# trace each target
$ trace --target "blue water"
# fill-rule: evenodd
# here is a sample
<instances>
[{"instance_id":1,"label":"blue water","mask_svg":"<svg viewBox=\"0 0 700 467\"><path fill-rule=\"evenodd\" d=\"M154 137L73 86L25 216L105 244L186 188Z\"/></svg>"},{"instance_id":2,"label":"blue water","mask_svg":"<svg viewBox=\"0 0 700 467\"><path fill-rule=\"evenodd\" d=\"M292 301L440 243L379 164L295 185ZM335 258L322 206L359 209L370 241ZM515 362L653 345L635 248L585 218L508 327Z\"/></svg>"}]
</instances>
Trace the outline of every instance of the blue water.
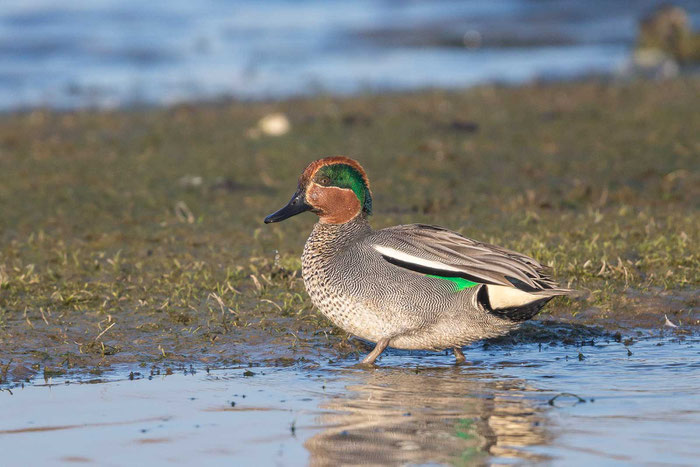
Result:
<instances>
[{"instance_id":1,"label":"blue water","mask_svg":"<svg viewBox=\"0 0 700 467\"><path fill-rule=\"evenodd\" d=\"M151 376L148 368L137 368L131 380L127 371L99 383L88 374L68 381L63 378L0 391L0 464L5 465L54 465L84 463L103 465L476 465L697 465L700 456L700 342L696 335L670 335L641 338L630 345L602 340L579 346L525 344L484 349L480 344L465 349L469 363L455 367L452 355L387 351L374 369L356 369L354 359L282 368L179 369L167 377L162 370Z\"/></svg>"},{"instance_id":2,"label":"blue water","mask_svg":"<svg viewBox=\"0 0 700 467\"><path fill-rule=\"evenodd\" d=\"M489 82L519 83L537 79L567 78L589 73L609 73L621 67L633 45L638 19L661 1L616 2L602 1L493 0L489 1L360 1L314 0L285 1L163 0L148 2L132 0L3 0L0 4L0 111L37 106L62 107L111 107L135 104L165 104L179 101L230 96L240 98L274 98L319 92L342 93L434 87L460 87ZM700 13L699 2L678 2L688 9L695 24Z\"/></svg>"}]
</instances>

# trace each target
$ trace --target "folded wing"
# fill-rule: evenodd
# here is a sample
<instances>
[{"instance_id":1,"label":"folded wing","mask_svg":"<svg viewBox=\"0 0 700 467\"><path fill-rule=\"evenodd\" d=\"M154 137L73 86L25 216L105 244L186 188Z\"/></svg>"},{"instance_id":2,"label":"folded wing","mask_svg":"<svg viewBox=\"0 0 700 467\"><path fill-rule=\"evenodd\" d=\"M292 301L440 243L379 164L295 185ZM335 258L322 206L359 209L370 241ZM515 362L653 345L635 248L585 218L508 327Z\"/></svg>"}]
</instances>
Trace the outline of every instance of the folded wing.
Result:
<instances>
[{"instance_id":1,"label":"folded wing","mask_svg":"<svg viewBox=\"0 0 700 467\"><path fill-rule=\"evenodd\" d=\"M380 230L373 238L373 248L387 261L397 266L419 273L447 278L461 278L477 284L486 284L491 305L495 308L507 308L520 306L543 298L570 293L571 289L561 288L548 274L547 268L534 259L522 254L503 248L469 239L449 230L434 226L419 224L411 224Z\"/></svg>"}]
</instances>

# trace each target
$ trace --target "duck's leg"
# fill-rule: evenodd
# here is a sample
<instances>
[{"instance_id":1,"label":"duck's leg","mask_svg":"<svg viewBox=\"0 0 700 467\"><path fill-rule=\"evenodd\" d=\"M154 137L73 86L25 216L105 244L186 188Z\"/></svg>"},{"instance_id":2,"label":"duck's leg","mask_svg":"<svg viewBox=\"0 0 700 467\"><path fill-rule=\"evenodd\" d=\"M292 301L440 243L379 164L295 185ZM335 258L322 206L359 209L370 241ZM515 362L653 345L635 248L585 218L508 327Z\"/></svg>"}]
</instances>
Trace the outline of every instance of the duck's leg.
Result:
<instances>
[{"instance_id":1,"label":"duck's leg","mask_svg":"<svg viewBox=\"0 0 700 467\"><path fill-rule=\"evenodd\" d=\"M389 343L389 339L387 338L379 341L376 345L374 349L362 360L362 364L370 365L374 363L377 357L385 350Z\"/></svg>"},{"instance_id":2,"label":"duck's leg","mask_svg":"<svg viewBox=\"0 0 700 467\"><path fill-rule=\"evenodd\" d=\"M456 347L453 350L456 360L456 364L461 364L465 362L466 358L464 354L460 348Z\"/></svg>"}]
</instances>

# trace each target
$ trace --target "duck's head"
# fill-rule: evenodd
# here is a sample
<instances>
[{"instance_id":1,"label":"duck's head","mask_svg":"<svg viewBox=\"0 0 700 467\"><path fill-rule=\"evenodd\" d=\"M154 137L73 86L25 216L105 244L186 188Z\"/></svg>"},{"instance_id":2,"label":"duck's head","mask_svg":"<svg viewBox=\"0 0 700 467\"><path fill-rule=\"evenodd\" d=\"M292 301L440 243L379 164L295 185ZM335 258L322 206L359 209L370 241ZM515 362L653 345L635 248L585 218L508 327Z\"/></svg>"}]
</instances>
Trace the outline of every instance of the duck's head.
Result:
<instances>
[{"instance_id":1,"label":"duck's head","mask_svg":"<svg viewBox=\"0 0 700 467\"><path fill-rule=\"evenodd\" d=\"M298 182L298 188L287 205L281 209L265 218L264 223L279 222L306 211L311 211L318 215L321 223L340 224L346 223L354 219L359 215L370 215L372 208L372 199L367 176L364 170L358 162L345 156L328 157L315 161L308 165L301 175Z\"/></svg>"}]
</instances>

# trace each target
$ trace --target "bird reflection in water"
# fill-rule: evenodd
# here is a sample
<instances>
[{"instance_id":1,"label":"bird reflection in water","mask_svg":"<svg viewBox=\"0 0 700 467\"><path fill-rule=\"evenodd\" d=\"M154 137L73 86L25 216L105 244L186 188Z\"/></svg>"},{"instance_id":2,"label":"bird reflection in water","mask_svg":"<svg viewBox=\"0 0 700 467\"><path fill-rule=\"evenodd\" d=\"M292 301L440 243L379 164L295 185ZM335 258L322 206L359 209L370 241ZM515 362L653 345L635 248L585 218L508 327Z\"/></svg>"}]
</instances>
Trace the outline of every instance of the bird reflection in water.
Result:
<instances>
[{"instance_id":1,"label":"bird reflection in water","mask_svg":"<svg viewBox=\"0 0 700 467\"><path fill-rule=\"evenodd\" d=\"M551 435L545 429L543 407L534 397L526 397L526 393L536 391L522 380L497 378L475 368L463 367L421 369L399 368L380 368L366 372L348 372L347 393L327 399L320 408L326 411L317 420L323 430L308 440L305 445L309 452L311 465L365 464L394 464L435 462L456 464L488 462L492 458L542 461L546 458L522 449L527 446L545 444Z\"/></svg>"}]
</instances>

